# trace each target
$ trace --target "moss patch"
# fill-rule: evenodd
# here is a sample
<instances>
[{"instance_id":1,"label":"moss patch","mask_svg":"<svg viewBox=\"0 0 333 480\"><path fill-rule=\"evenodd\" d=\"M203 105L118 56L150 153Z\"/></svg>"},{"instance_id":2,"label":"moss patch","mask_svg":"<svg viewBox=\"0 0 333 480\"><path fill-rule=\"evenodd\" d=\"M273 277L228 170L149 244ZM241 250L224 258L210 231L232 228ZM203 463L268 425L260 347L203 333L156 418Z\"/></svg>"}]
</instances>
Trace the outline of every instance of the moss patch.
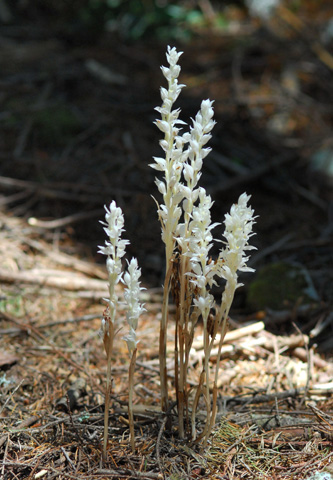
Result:
<instances>
[{"instance_id":1,"label":"moss patch","mask_svg":"<svg viewBox=\"0 0 333 480\"><path fill-rule=\"evenodd\" d=\"M315 292L311 292L311 285L305 270L300 266L281 262L268 265L260 270L251 284L250 283L247 299L248 305L253 309L263 309L267 307L277 310L292 306L301 299L302 302L313 301L315 297Z\"/></svg>"},{"instance_id":2,"label":"moss patch","mask_svg":"<svg viewBox=\"0 0 333 480\"><path fill-rule=\"evenodd\" d=\"M60 104L45 108L35 113L34 120L34 134L37 138L39 142L45 146L56 146L63 145L81 130L81 125L78 118L71 109L64 105Z\"/></svg>"}]
</instances>

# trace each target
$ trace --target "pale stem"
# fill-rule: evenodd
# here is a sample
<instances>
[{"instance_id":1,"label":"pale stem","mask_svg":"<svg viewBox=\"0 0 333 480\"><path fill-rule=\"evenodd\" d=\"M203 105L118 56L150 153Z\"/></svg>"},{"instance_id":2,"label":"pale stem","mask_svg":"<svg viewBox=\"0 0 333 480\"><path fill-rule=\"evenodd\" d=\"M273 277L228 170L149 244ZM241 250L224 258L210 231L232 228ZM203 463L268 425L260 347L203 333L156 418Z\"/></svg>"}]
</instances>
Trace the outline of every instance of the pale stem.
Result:
<instances>
[{"instance_id":1,"label":"pale stem","mask_svg":"<svg viewBox=\"0 0 333 480\"><path fill-rule=\"evenodd\" d=\"M204 364L199 380L194 401L193 404L191 420L192 430L192 440L196 440L196 435L195 422L197 405L200 397L201 393L203 393L203 388L204 378L206 381L205 390L203 395L205 400L207 410L207 414L205 428L204 432L207 430L210 417L210 403L209 380L209 361L210 357L211 345L209 342L209 334L207 328L207 317L204 321L204 351L205 355L204 360Z\"/></svg>"},{"instance_id":2,"label":"pale stem","mask_svg":"<svg viewBox=\"0 0 333 480\"><path fill-rule=\"evenodd\" d=\"M162 315L160 325L159 355L160 370L161 400L161 408L163 412L167 412L168 408L168 395L167 372L166 362L167 340L168 309L169 295L170 285L170 281L172 270L172 264L169 259L167 266L167 271L164 285L163 294Z\"/></svg>"},{"instance_id":3,"label":"pale stem","mask_svg":"<svg viewBox=\"0 0 333 480\"><path fill-rule=\"evenodd\" d=\"M227 330L228 322L227 322L230 309L233 300L235 289L234 289L226 307L219 312L219 318L218 318L220 325L222 322L222 327L221 331L216 364L213 391L213 398L212 411L209 425L205 435L204 443L204 447L206 446L208 439L215 424L216 415L217 409L217 387L219 368L220 366L221 352L224 340Z\"/></svg>"},{"instance_id":4,"label":"pale stem","mask_svg":"<svg viewBox=\"0 0 333 480\"><path fill-rule=\"evenodd\" d=\"M104 422L104 432L103 453L103 460L106 461L106 455L108 439L108 430L109 410L110 398L111 388L111 384L110 380L111 372L109 374L109 363L108 361L107 372L106 386L105 399Z\"/></svg>"},{"instance_id":5,"label":"pale stem","mask_svg":"<svg viewBox=\"0 0 333 480\"><path fill-rule=\"evenodd\" d=\"M134 427L133 404L134 381L134 375L136 359L137 349L135 349L132 354L129 369L129 389L128 410L128 414L130 433L130 441L132 452L135 453L135 442Z\"/></svg>"},{"instance_id":6,"label":"pale stem","mask_svg":"<svg viewBox=\"0 0 333 480\"><path fill-rule=\"evenodd\" d=\"M209 379L210 375L209 374L209 367L210 351L209 338L209 334L207 326L208 316L204 320L204 351L205 355L204 360L204 366L206 385L206 389L205 393L207 404L207 409L206 426L210 418L210 400Z\"/></svg>"},{"instance_id":7,"label":"pale stem","mask_svg":"<svg viewBox=\"0 0 333 480\"><path fill-rule=\"evenodd\" d=\"M179 435L180 439L184 439L184 357L184 333L183 328L180 321L178 326L179 334L178 332L179 346L179 371L175 372L179 375L178 388L178 396L177 400L178 408L178 421Z\"/></svg>"},{"instance_id":8,"label":"pale stem","mask_svg":"<svg viewBox=\"0 0 333 480\"><path fill-rule=\"evenodd\" d=\"M111 328L109 328L109 335L107 339L106 347L107 359L107 372L106 385L105 400L104 423L104 430L103 453L103 460L106 461L107 443L108 445L108 432L109 410L110 403L111 385L111 356L113 344L114 334L113 330L113 326L111 323ZM104 333L104 338L106 335Z\"/></svg>"},{"instance_id":9,"label":"pale stem","mask_svg":"<svg viewBox=\"0 0 333 480\"><path fill-rule=\"evenodd\" d=\"M203 444L203 448L205 448L207 444L208 440L208 439L215 424L216 415L217 411L217 385L214 380L213 392L212 405L212 409L210 423L207 432L206 432Z\"/></svg>"},{"instance_id":10,"label":"pale stem","mask_svg":"<svg viewBox=\"0 0 333 480\"><path fill-rule=\"evenodd\" d=\"M218 348L218 352L215 373L215 379L214 383L217 384L220 364L221 351L225 336L227 332L229 312L232 304L236 288L232 288L232 291L229 292L229 298L227 304L221 305L220 310L218 317L218 324L221 325L221 331L219 344ZM228 283L225 288L228 289Z\"/></svg>"},{"instance_id":11,"label":"pale stem","mask_svg":"<svg viewBox=\"0 0 333 480\"><path fill-rule=\"evenodd\" d=\"M225 336L227 332L227 328L228 324L227 319L228 321L228 315L230 307L229 307L225 313L225 315L222 322L222 327L218 350L216 365L215 374L215 378L214 383L216 383L217 384L220 365L221 351Z\"/></svg>"},{"instance_id":12,"label":"pale stem","mask_svg":"<svg viewBox=\"0 0 333 480\"><path fill-rule=\"evenodd\" d=\"M192 407L191 423L192 429L192 441L196 440L196 427L195 423L196 415L196 411L200 396L202 392L202 388L204 380L205 372L206 371L202 370L197 387L195 396Z\"/></svg>"},{"instance_id":13,"label":"pale stem","mask_svg":"<svg viewBox=\"0 0 333 480\"><path fill-rule=\"evenodd\" d=\"M187 351L186 342L187 344L188 322L187 318L188 316L188 311L187 307L188 303L185 298L187 292L189 295L188 283L186 275L188 263L188 258L181 254L180 283L181 281L180 292L180 303L179 307L180 316L178 329L179 352L179 372L176 373L179 375L179 379L178 383L179 387L178 393L179 398L177 399L178 407L179 433L180 439L184 438L184 402L186 403L186 394L185 390L186 386L187 370L188 359L186 357ZM176 351L174 355L178 354Z\"/></svg>"},{"instance_id":14,"label":"pale stem","mask_svg":"<svg viewBox=\"0 0 333 480\"><path fill-rule=\"evenodd\" d=\"M187 301L187 318L186 316L187 322L185 337L184 335L185 349L184 369L185 375L184 384L186 389L185 392L185 398L184 396L185 403L184 407L186 411L186 418L189 422L189 408L188 399L187 380L187 376L189 360L191 347L193 342L194 334L194 326L191 325L191 330L189 330L188 323L189 318L191 318L191 321L195 319L190 317L190 310L192 303L192 291ZM188 281L188 288L190 285Z\"/></svg>"},{"instance_id":15,"label":"pale stem","mask_svg":"<svg viewBox=\"0 0 333 480\"><path fill-rule=\"evenodd\" d=\"M175 333L174 344L174 358L175 366L174 370L175 374L175 388L177 404L178 412L179 410L179 355L178 342L179 342L178 338L179 324L179 305L176 305Z\"/></svg>"}]
</instances>

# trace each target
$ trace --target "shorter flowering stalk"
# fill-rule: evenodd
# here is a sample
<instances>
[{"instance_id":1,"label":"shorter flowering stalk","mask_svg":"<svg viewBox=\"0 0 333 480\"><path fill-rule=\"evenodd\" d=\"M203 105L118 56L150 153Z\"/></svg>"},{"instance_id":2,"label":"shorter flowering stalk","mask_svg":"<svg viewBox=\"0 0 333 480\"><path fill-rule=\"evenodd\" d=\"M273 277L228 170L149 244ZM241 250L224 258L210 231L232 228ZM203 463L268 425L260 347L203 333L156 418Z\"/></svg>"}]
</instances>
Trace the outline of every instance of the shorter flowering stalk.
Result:
<instances>
[{"instance_id":1,"label":"shorter flowering stalk","mask_svg":"<svg viewBox=\"0 0 333 480\"><path fill-rule=\"evenodd\" d=\"M178 390L177 394L178 398L178 411L180 438L184 438L184 430L183 426L184 420L184 407L188 412L187 390L186 392L187 378L187 372L191 345L193 337L190 332L194 328L190 329L191 299L193 294L188 275L189 271L189 259L190 243L193 242L193 233L190 228L190 221L196 209L195 204L205 194L205 190L197 186L199 180L201 176L201 171L203 160L209 153L211 149L205 146L211 138L211 131L215 124L213 118L214 112L212 107L213 103L208 99L202 101L200 109L192 123L189 132L183 134L183 138L189 145L186 151L187 159L183 166L183 175L185 180L185 184L179 185L184 197L182 206L184 214L184 222L179 224L177 230L177 242L181 254L180 261L180 273L179 318L176 319L176 328L179 332L178 334L179 352L179 373L175 372L176 378L179 374ZM177 367L177 360L175 357L175 364Z\"/></svg>"},{"instance_id":2,"label":"shorter flowering stalk","mask_svg":"<svg viewBox=\"0 0 333 480\"><path fill-rule=\"evenodd\" d=\"M130 441L133 454L135 451L134 421L133 410L134 377L134 375L138 340L137 342L136 332L139 316L145 310L139 300L140 291L144 289L141 288L139 279L141 275L141 271L138 267L137 259L133 258L128 265L128 270L124 275L123 282L126 286L124 296L127 307L126 317L129 325L129 334L122 338L126 341L130 357L129 378L129 391L128 410L130 433Z\"/></svg>"},{"instance_id":3,"label":"shorter flowering stalk","mask_svg":"<svg viewBox=\"0 0 333 480\"><path fill-rule=\"evenodd\" d=\"M216 318L217 327L221 329L215 373L213 392L213 401L211 417L209 427L205 433L205 437L204 444L206 444L215 422L217 407L217 385L222 346L228 326L228 317L236 289L244 284L238 282L238 271L245 272L254 272L254 269L247 266L248 257L245 252L257 248L248 244L250 237L255 234L252 232L255 221L254 210L247 203L251 197L244 192L239 198L237 204L232 205L230 212L226 214L224 222L225 226L224 236L227 241L226 247L222 249L216 264L218 271L217 275L226 280L225 290L222 295L220 308Z\"/></svg>"},{"instance_id":4,"label":"shorter flowering stalk","mask_svg":"<svg viewBox=\"0 0 333 480\"><path fill-rule=\"evenodd\" d=\"M209 340L210 330L208 323L210 312L214 304L214 297L210 292L210 288L214 282L213 278L214 274L213 268L214 264L209 259L209 252L212 246L213 237L211 231L218 223L211 224L211 216L210 211L212 204L211 198L206 193L204 189L200 187L199 192L199 204L193 208L192 217L190 224L191 237L190 246L190 250L188 254L191 258L191 283L195 285L196 289L196 296L193 301L193 303L198 313L202 316L204 330L204 348L205 354L203 370L198 383L194 404L192 410L192 440L196 439L195 424L196 409L200 394L203 394L207 407L207 420L210 414L209 375L209 349L210 345ZM204 380L206 385L204 390Z\"/></svg>"},{"instance_id":5,"label":"shorter flowering stalk","mask_svg":"<svg viewBox=\"0 0 333 480\"><path fill-rule=\"evenodd\" d=\"M192 217L189 227L191 234L189 246L189 253L191 260L191 282L196 286L196 296L192 302L202 317L204 330L204 364L197 388L192 410L192 440L196 439L195 421L196 411L200 395L203 395L207 408L206 424L199 438L204 438L204 444L206 444L215 422L217 405L217 383L222 344L227 330L227 321L236 288L242 285L238 283L238 271L254 271L246 265L247 260L246 251L254 248L247 243L252 234L252 229L254 221L253 210L246 205L250 197L245 193L241 195L237 204L232 206L230 214L225 214L225 230L226 246L221 251L216 261L208 260L213 238L210 231L218 224L211 224L210 209L213 203L202 188L199 194L199 204L193 208ZM213 390L212 408L210 400L209 361L217 330L221 330ZM210 311L215 305L214 299L210 292L210 288L216 283L216 277L226 280L225 290L222 296L221 305L215 318L209 317Z\"/></svg>"},{"instance_id":6,"label":"shorter flowering stalk","mask_svg":"<svg viewBox=\"0 0 333 480\"><path fill-rule=\"evenodd\" d=\"M106 212L105 217L105 222L101 221L108 238L105 242L105 246L99 246L99 253L107 256L106 264L108 275L108 280L109 298L105 299L107 303L107 307L104 313L102 323L102 332L104 347L107 358L107 367L106 386L105 401L104 426L103 459L106 460L106 456L108 437L108 429L109 409L111 389L111 366L113 343L116 331L115 325L116 311L118 300L115 286L121 281L122 275L122 258L125 254L126 245L130 242L127 240L121 239L121 235L124 230L124 219L121 208L117 207L115 202L113 201L108 209L105 205Z\"/></svg>"}]
</instances>

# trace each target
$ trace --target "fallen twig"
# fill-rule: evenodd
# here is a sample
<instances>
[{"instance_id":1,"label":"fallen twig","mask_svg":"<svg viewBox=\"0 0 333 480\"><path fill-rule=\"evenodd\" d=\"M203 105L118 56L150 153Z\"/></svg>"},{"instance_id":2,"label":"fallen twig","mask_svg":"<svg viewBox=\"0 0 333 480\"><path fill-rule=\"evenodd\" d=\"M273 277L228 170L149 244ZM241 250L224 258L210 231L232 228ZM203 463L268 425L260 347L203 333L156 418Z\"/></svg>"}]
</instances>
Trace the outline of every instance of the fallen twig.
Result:
<instances>
[{"instance_id":1,"label":"fallen twig","mask_svg":"<svg viewBox=\"0 0 333 480\"><path fill-rule=\"evenodd\" d=\"M136 471L134 472L130 470L124 469L111 470L109 469L99 469L95 471L97 472L95 473L100 474L106 475L109 477L119 478L124 477L137 478L158 479L163 479L163 475L160 473L148 472L144 472Z\"/></svg>"},{"instance_id":2,"label":"fallen twig","mask_svg":"<svg viewBox=\"0 0 333 480\"><path fill-rule=\"evenodd\" d=\"M160 446L162 435L166 425L168 418L166 414L165 417L164 417L160 428L159 431L156 443L156 456L157 462L161 473L162 472L163 474L163 470L164 470L161 462L160 451ZM164 478L164 473L163 476L162 478Z\"/></svg>"},{"instance_id":3,"label":"fallen twig","mask_svg":"<svg viewBox=\"0 0 333 480\"><path fill-rule=\"evenodd\" d=\"M47 221L40 220L34 217L30 217L28 220L29 225L45 229L54 229L62 227L78 222L92 218L98 217L104 211L101 209L97 209L89 212L81 212L77 213L58 219Z\"/></svg>"}]
</instances>

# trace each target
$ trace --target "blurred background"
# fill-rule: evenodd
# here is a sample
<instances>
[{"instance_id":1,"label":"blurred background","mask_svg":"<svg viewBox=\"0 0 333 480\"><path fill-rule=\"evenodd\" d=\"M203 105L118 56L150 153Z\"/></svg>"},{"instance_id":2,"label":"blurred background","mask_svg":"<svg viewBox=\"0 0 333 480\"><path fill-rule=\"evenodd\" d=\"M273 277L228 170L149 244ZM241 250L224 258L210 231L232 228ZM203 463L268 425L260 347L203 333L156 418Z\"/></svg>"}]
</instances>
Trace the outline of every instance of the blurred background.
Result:
<instances>
[{"instance_id":1,"label":"blurred background","mask_svg":"<svg viewBox=\"0 0 333 480\"><path fill-rule=\"evenodd\" d=\"M327 352L333 345L327 338L332 333L333 227L333 3L328 0L242 0L234 1L188 0L171 2L167 0L47 0L0 0L0 208L3 216L23 218L35 238L42 238L56 249L103 265L104 260L97 252L97 245L104 244L104 233L98 221L104 217L103 206L114 199L124 211L126 234L131 243L127 255L137 255L146 287L160 287L163 281L164 253L153 195L159 199L154 182L155 172L147 166L154 155L160 155L160 133L153 123L158 114L153 109L160 104L159 87L165 84L159 67L166 64L165 53L168 44L182 51L180 81L187 85L176 105L182 109L181 118L186 121L195 116L203 98L215 100L216 124L211 143L213 150L205 162L201 182L214 199L213 221L222 222L225 214L243 191L252 195L251 204L257 214L256 235L252 240L258 249L253 255L250 263L257 273L240 279L247 285L237 295L234 314L249 318L264 318L268 328L281 332L289 330L293 321ZM216 228L215 236L221 239L222 229ZM6 221L2 219L0 233L6 229Z\"/></svg>"}]
</instances>

